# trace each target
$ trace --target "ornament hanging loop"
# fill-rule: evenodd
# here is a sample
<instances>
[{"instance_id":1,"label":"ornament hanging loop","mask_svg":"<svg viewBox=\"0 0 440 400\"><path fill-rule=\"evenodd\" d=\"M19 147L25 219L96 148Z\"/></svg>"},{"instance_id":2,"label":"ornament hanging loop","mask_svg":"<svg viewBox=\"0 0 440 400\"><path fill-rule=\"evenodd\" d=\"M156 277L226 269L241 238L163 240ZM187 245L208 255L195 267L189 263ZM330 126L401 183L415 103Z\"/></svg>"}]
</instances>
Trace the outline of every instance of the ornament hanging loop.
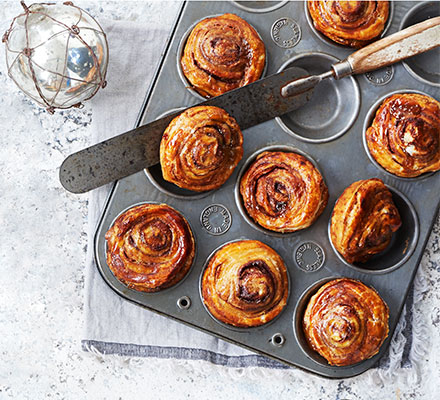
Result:
<instances>
[{"instance_id":1,"label":"ornament hanging loop","mask_svg":"<svg viewBox=\"0 0 440 400\"><path fill-rule=\"evenodd\" d=\"M72 25L70 29L73 34L78 35L80 32L80 30L78 26L76 25Z\"/></svg>"},{"instance_id":2,"label":"ornament hanging loop","mask_svg":"<svg viewBox=\"0 0 440 400\"><path fill-rule=\"evenodd\" d=\"M20 2L20 3L26 13L29 13L29 9L28 7L23 0L21 1Z\"/></svg>"}]
</instances>

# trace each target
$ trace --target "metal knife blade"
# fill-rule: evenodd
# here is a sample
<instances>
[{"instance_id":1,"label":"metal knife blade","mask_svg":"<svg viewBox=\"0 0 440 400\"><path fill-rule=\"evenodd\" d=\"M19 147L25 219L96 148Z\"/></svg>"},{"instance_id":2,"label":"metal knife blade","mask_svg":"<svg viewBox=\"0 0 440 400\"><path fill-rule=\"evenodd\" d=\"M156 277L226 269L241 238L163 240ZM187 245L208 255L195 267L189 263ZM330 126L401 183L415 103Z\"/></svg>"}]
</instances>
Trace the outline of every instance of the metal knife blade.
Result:
<instances>
[{"instance_id":1,"label":"metal knife blade","mask_svg":"<svg viewBox=\"0 0 440 400\"><path fill-rule=\"evenodd\" d=\"M60 182L66 190L75 193L83 193L108 183L122 178L159 163L159 150L162 134L173 118L182 112L182 110L82 150L67 157L60 167ZM215 106L222 108L235 118L239 126L243 130L294 110L305 104L310 98L312 94L311 90L292 97L282 97L281 88L288 83L294 80L308 75L307 71L298 67L293 67L250 84L197 104Z\"/></svg>"}]
</instances>

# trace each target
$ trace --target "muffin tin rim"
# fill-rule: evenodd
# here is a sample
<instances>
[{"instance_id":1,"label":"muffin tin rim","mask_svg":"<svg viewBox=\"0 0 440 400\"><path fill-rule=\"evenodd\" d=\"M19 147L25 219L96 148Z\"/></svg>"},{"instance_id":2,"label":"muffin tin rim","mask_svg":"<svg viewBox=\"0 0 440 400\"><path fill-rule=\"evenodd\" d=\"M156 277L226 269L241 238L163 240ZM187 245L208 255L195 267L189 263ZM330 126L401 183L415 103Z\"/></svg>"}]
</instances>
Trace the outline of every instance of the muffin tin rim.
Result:
<instances>
[{"instance_id":1,"label":"muffin tin rim","mask_svg":"<svg viewBox=\"0 0 440 400\"><path fill-rule=\"evenodd\" d=\"M343 49L355 51L356 48L338 43L329 38L315 28L312 17L309 12L307 4L309 0L304 0L304 11L307 22L309 27L316 37L324 43L332 47L340 50ZM393 20L394 16L394 0L388 0L389 4L389 13L387 21L382 32L380 36L373 40L374 41L379 40L385 37L392 25Z\"/></svg>"},{"instance_id":2,"label":"muffin tin rim","mask_svg":"<svg viewBox=\"0 0 440 400\"><path fill-rule=\"evenodd\" d=\"M308 228L300 229L296 231L284 233L270 230L261 226L249 216L244 206L240 190L240 186L243 175L256 159L258 155L268 151L270 152L277 151L295 153L301 155L311 162L312 164L320 174L327 188L327 185L325 179L317 163L309 154L298 148L292 145L280 144L270 144L256 150L247 157L244 161L238 172L234 187L234 196L235 202L240 214L247 223L254 229L267 235L268 235L280 238L286 238L291 237ZM321 213L316 219L317 219L323 214ZM327 202L326 208L328 206Z\"/></svg>"},{"instance_id":3,"label":"muffin tin rim","mask_svg":"<svg viewBox=\"0 0 440 400\"><path fill-rule=\"evenodd\" d=\"M333 210L328 222L327 232L328 240L333 251L340 261L350 268L358 272L364 273L367 275L384 275L397 269L403 265L411 257L417 246L420 234L419 218L414 206L408 198L400 191L391 185L385 184L385 185L391 193L399 196L406 204L411 214L414 221L414 233L412 237L411 243L409 243L406 253L402 259L389 267L378 270L370 270L346 261L342 255L338 252L333 243L331 237L331 223L333 212ZM342 193L335 202L337 201L342 194ZM386 250L383 250L379 255ZM397 233L393 233L394 236Z\"/></svg>"},{"instance_id":4,"label":"muffin tin rim","mask_svg":"<svg viewBox=\"0 0 440 400\"><path fill-rule=\"evenodd\" d=\"M209 18L213 18L221 16L228 13L209 15L196 21L188 27L188 28L184 33L179 41L176 53L176 66L179 77L184 86L184 88L188 91L194 96L200 100L205 101L214 97L205 97L200 94L187 79L184 73L181 65L181 61L187 40L189 36L197 24ZM254 29L264 46L265 54L265 62L263 70L257 80L265 77L267 72L268 64L268 54L266 45L263 39L257 29L251 24L238 15L235 15L242 19L246 22Z\"/></svg>"},{"instance_id":5,"label":"muffin tin rim","mask_svg":"<svg viewBox=\"0 0 440 400\"><path fill-rule=\"evenodd\" d=\"M244 332L259 330L263 329L271 325L279 319L284 313L288 307L291 295L291 279L289 269L286 263L277 250L270 245L257 239L250 239L244 236L230 240L221 244L210 252L203 264L198 277L198 291L201 302L204 309L213 320L224 328L237 332ZM281 259L286 269L286 273L288 282L288 292L286 300L286 303L278 314L271 320L260 325L247 327L239 327L219 320L212 314L206 305L203 297L202 288L203 277L206 270L211 259L215 254L218 251L228 244L234 243L241 241L258 241L271 248Z\"/></svg>"},{"instance_id":6,"label":"muffin tin rim","mask_svg":"<svg viewBox=\"0 0 440 400\"><path fill-rule=\"evenodd\" d=\"M105 228L105 232L112 228L119 217L131 209L138 206L146 204L159 205L164 205L171 208L182 216L189 227L193 239L194 247L194 256L190 267L183 277L177 282L175 284L165 288L150 292L138 290L129 286L117 278L107 263L107 258L108 246L107 241L104 237L105 262L115 281L125 289L122 290L127 290L138 293L144 294L148 296L154 295L168 291L177 287L183 283L191 273L193 271L198 252L198 247L195 232L190 222L180 210L175 207L163 202L153 201L146 200L146 201L137 202L125 208L116 215L112 220L109 226ZM102 268L99 258L95 257L98 265Z\"/></svg>"},{"instance_id":7,"label":"muffin tin rim","mask_svg":"<svg viewBox=\"0 0 440 400\"><path fill-rule=\"evenodd\" d=\"M435 4L435 1L423 1L418 4L414 5L413 7L409 9L403 17L399 25L399 30L405 29L405 25L410 17L410 16L425 7ZM409 65L406 60L402 60L402 63L406 71L414 78L420 82L435 87L440 88L440 82L436 83L428 80L424 78L415 72Z\"/></svg>"},{"instance_id":8,"label":"muffin tin rim","mask_svg":"<svg viewBox=\"0 0 440 400\"><path fill-rule=\"evenodd\" d=\"M277 4L274 5L270 7L266 7L261 9L257 9L249 7L243 5L237 1L231 0L231 3L236 7L244 11L252 13L259 13L259 14L271 12L276 10L282 7L286 4L287 4L289 0L278 1Z\"/></svg>"},{"instance_id":9,"label":"muffin tin rim","mask_svg":"<svg viewBox=\"0 0 440 400\"><path fill-rule=\"evenodd\" d=\"M424 180L430 178L440 171L436 171L427 172L415 177L402 177L394 174L388 171L377 162L372 155L369 150L366 138L366 132L371 125L376 115L377 110L386 99L396 94L414 93L424 95L428 97L436 99L432 96L422 91L415 89L399 89L387 93L381 96L370 106L365 115L363 124L362 125L362 142L364 150L370 162L380 171L386 175L395 179L403 181L412 182Z\"/></svg>"},{"instance_id":10,"label":"muffin tin rim","mask_svg":"<svg viewBox=\"0 0 440 400\"><path fill-rule=\"evenodd\" d=\"M342 275L338 276L331 275L333 276L326 277L314 282L306 288L304 290L298 298L296 306L293 315L293 327L294 336L299 347L308 358L322 367L331 368L335 368L339 370L345 370L361 364L372 358L378 357L381 349L384 345L386 341L390 339L389 324L389 313L388 316L388 331L387 335L378 349L377 353L370 357L352 364L339 366L329 364L328 360L317 351L311 348L308 344L304 333L302 321L303 321L305 311L312 297L326 284L332 281L340 279L346 279L359 282L370 289L374 290L388 308L388 305L375 287L365 283L359 279Z\"/></svg>"}]
</instances>

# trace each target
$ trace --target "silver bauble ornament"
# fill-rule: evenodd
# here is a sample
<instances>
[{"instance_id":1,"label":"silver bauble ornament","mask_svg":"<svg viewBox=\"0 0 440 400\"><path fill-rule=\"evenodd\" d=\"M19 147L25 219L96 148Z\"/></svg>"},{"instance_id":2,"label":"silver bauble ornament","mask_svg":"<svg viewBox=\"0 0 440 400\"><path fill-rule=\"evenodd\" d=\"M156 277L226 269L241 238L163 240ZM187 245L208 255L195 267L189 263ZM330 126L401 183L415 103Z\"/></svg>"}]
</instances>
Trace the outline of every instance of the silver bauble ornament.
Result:
<instances>
[{"instance_id":1,"label":"silver bauble ornament","mask_svg":"<svg viewBox=\"0 0 440 400\"><path fill-rule=\"evenodd\" d=\"M104 87L108 61L108 46L105 33L93 17L83 10L69 2L61 4L33 4L28 7L21 1L24 12L16 17L12 22L10 27L3 36L3 41L6 46L6 61L9 75L23 92L51 112L56 108L67 108L80 106L82 102L92 97L100 87Z\"/></svg>"}]
</instances>

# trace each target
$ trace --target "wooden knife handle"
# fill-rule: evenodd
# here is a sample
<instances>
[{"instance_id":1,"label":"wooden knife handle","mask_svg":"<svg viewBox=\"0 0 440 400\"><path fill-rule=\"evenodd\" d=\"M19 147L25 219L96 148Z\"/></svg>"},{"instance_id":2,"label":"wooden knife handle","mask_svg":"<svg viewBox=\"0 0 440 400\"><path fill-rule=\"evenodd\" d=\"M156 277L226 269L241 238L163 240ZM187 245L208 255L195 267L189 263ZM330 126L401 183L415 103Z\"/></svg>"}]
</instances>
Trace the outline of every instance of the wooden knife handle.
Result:
<instances>
[{"instance_id":1,"label":"wooden knife handle","mask_svg":"<svg viewBox=\"0 0 440 400\"><path fill-rule=\"evenodd\" d=\"M434 48L440 46L440 17L435 17L409 27L373 43L351 54L347 59L350 64L352 69L352 73L356 74L363 73L378 69L397 62L412 56L425 52Z\"/></svg>"}]
</instances>

